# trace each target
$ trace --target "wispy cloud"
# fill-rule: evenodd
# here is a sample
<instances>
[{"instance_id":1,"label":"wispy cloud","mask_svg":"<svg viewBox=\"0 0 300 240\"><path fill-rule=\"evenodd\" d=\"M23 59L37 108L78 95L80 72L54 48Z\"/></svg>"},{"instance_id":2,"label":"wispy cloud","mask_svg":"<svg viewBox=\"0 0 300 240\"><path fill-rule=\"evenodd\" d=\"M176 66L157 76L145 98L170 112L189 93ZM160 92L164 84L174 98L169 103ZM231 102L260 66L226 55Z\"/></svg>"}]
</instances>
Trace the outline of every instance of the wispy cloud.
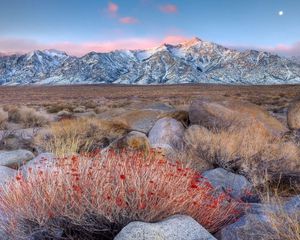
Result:
<instances>
[{"instance_id":1,"label":"wispy cloud","mask_svg":"<svg viewBox=\"0 0 300 240\"><path fill-rule=\"evenodd\" d=\"M127 38L110 41L103 41L87 42L79 43L67 42L63 42L51 43L47 44L27 39L22 39L0 38L0 52L5 53L26 53L34 50L55 49L67 52L67 53L72 55L81 56L87 53L92 51L101 52L107 52L119 49L127 49L131 50L138 49L146 49L156 47L164 43L175 44L182 42L188 39L187 37L180 35L168 35L161 39L157 38Z\"/></svg>"},{"instance_id":2,"label":"wispy cloud","mask_svg":"<svg viewBox=\"0 0 300 240\"><path fill-rule=\"evenodd\" d=\"M263 46L245 45L241 45L225 44L227 47L232 48L239 50L247 50L252 49L256 50L269 52L277 54L284 56L289 56L287 57L296 56L300 56L300 41L290 45L286 44L279 44L275 46Z\"/></svg>"},{"instance_id":3,"label":"wispy cloud","mask_svg":"<svg viewBox=\"0 0 300 240\"><path fill-rule=\"evenodd\" d=\"M92 51L101 52L107 52L119 49L146 49L156 47L164 43L175 44L183 42L189 39L186 35L174 35L170 34L162 38L149 37L145 38L120 38L117 40L98 41L77 43L65 41L66 42L47 43L43 43L36 41L28 39L8 38L0 38L0 53L8 54L17 53L26 53L34 50L55 49L65 51L72 55L81 56L87 53ZM281 44L273 47L251 46L239 46L235 45L225 44L227 47L237 49L239 50L254 49L271 52L282 55L287 56L300 56L300 41L290 45L285 45Z\"/></svg>"},{"instance_id":4,"label":"wispy cloud","mask_svg":"<svg viewBox=\"0 0 300 240\"><path fill-rule=\"evenodd\" d=\"M177 6L173 4L167 4L159 6L160 11L166 13L170 14L177 13L178 11Z\"/></svg>"},{"instance_id":5,"label":"wispy cloud","mask_svg":"<svg viewBox=\"0 0 300 240\"><path fill-rule=\"evenodd\" d=\"M106 11L107 9L107 11L110 15L111 16L116 17L118 12L119 7L118 4L111 2L109 2Z\"/></svg>"},{"instance_id":6,"label":"wispy cloud","mask_svg":"<svg viewBox=\"0 0 300 240\"><path fill-rule=\"evenodd\" d=\"M284 55L293 56L300 56L300 41L290 45L280 44L274 47L275 48L270 48L270 51L279 53Z\"/></svg>"},{"instance_id":7,"label":"wispy cloud","mask_svg":"<svg viewBox=\"0 0 300 240\"><path fill-rule=\"evenodd\" d=\"M128 16L126 17L121 17L119 20L120 23L125 24L134 24L138 23L138 19L137 19L133 17Z\"/></svg>"},{"instance_id":8,"label":"wispy cloud","mask_svg":"<svg viewBox=\"0 0 300 240\"><path fill-rule=\"evenodd\" d=\"M127 24L127 25L131 24L135 24L139 22L140 21L136 18L131 16L121 16L119 13L119 5L115 3L110 1L107 6L105 10L109 15L111 17L118 20L120 24Z\"/></svg>"}]
</instances>

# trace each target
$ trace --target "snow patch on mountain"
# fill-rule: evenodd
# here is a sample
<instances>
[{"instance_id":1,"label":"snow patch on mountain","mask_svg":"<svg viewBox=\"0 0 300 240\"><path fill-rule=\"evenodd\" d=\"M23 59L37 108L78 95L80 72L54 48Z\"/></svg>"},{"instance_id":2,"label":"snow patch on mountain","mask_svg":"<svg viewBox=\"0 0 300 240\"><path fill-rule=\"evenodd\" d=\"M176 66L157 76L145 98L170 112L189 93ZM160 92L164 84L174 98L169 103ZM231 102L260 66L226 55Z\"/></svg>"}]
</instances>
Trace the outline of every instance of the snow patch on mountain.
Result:
<instances>
[{"instance_id":1,"label":"snow patch on mountain","mask_svg":"<svg viewBox=\"0 0 300 240\"><path fill-rule=\"evenodd\" d=\"M300 83L300 58L290 59L269 53L255 50L241 51L233 50L214 43L202 40L197 37L177 45L164 44L155 48L144 50L121 50L105 53L91 52L82 57L69 56L64 52L56 50L39 50L21 55L0 55L0 85L19 85L36 84L41 85L76 84L114 83L129 84L166 84L189 83L211 83L234 84L287 84Z\"/></svg>"}]
</instances>

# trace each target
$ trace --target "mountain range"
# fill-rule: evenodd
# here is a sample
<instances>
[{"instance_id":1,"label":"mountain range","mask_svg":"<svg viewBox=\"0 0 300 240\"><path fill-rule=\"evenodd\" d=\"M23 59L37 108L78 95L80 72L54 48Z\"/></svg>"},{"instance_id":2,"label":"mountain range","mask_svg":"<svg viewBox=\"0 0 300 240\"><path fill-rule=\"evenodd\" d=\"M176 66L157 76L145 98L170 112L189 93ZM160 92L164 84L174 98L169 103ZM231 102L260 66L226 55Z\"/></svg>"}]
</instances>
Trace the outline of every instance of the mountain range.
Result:
<instances>
[{"instance_id":1,"label":"mountain range","mask_svg":"<svg viewBox=\"0 0 300 240\"><path fill-rule=\"evenodd\" d=\"M253 50L241 51L230 49L220 45L196 38L176 45L164 44L156 48L145 50L118 50L106 53L91 52L81 57L70 56L64 52L56 50L39 50L24 54L16 54L10 55L0 54L0 85L17 85L40 84L50 85L65 84L86 84L109 83L132 84L167 84L190 83L211 83L234 84L291 84L300 83L300 58L288 58L266 52Z\"/></svg>"}]
</instances>

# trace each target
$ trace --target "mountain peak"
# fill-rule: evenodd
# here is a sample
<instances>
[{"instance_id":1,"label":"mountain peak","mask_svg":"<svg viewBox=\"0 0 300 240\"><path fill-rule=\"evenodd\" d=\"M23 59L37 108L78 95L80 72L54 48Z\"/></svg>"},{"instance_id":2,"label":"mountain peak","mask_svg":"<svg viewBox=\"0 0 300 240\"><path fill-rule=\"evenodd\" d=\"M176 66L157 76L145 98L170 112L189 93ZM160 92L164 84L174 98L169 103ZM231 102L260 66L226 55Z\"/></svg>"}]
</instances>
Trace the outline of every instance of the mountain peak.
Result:
<instances>
[{"instance_id":1,"label":"mountain peak","mask_svg":"<svg viewBox=\"0 0 300 240\"><path fill-rule=\"evenodd\" d=\"M187 47L191 47L199 44L199 43L203 42L200 38L196 37L193 38L182 43L180 45Z\"/></svg>"},{"instance_id":2,"label":"mountain peak","mask_svg":"<svg viewBox=\"0 0 300 240\"><path fill-rule=\"evenodd\" d=\"M52 49L46 49L41 52L43 52L49 55L67 55L66 52L60 50Z\"/></svg>"},{"instance_id":3,"label":"mountain peak","mask_svg":"<svg viewBox=\"0 0 300 240\"><path fill-rule=\"evenodd\" d=\"M215 43L200 39L196 37L177 45L164 44L158 47L146 50L138 50L132 51L124 50L114 51L107 53L98 53L92 52L82 57L71 57L70 61L64 61L70 58L66 53L54 49L39 51L35 51L22 56L0 57L0 84L12 85L37 83L42 84L105 83L144 84L151 84L200 83L247 84L269 84L300 83L300 67L298 59L291 60L268 53L257 51L249 51L249 53L229 49Z\"/></svg>"}]
</instances>

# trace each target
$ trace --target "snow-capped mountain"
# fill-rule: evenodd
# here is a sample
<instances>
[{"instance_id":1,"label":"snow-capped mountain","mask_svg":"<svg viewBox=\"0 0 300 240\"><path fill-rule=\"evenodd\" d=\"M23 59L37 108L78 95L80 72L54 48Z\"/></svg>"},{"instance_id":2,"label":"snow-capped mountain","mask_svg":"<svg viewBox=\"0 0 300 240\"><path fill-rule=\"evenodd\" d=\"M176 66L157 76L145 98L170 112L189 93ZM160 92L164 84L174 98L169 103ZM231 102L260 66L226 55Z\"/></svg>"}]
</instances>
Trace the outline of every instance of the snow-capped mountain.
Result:
<instances>
[{"instance_id":1,"label":"snow-capped mountain","mask_svg":"<svg viewBox=\"0 0 300 240\"><path fill-rule=\"evenodd\" d=\"M297 63L300 64L300 56L296 57L293 57L290 59Z\"/></svg>"},{"instance_id":2,"label":"snow-capped mountain","mask_svg":"<svg viewBox=\"0 0 300 240\"><path fill-rule=\"evenodd\" d=\"M187 83L214 83L237 84L285 84L300 83L300 62L269 53L252 50L242 52L230 49L217 44L195 38L189 41L176 45L165 44L156 48L145 50L119 50L107 53L101 53L91 52L82 57L70 56L63 52L55 50L36 51L21 55L0 56L0 85L47 84L80 84L103 83L142 84L164 84Z\"/></svg>"}]
</instances>

